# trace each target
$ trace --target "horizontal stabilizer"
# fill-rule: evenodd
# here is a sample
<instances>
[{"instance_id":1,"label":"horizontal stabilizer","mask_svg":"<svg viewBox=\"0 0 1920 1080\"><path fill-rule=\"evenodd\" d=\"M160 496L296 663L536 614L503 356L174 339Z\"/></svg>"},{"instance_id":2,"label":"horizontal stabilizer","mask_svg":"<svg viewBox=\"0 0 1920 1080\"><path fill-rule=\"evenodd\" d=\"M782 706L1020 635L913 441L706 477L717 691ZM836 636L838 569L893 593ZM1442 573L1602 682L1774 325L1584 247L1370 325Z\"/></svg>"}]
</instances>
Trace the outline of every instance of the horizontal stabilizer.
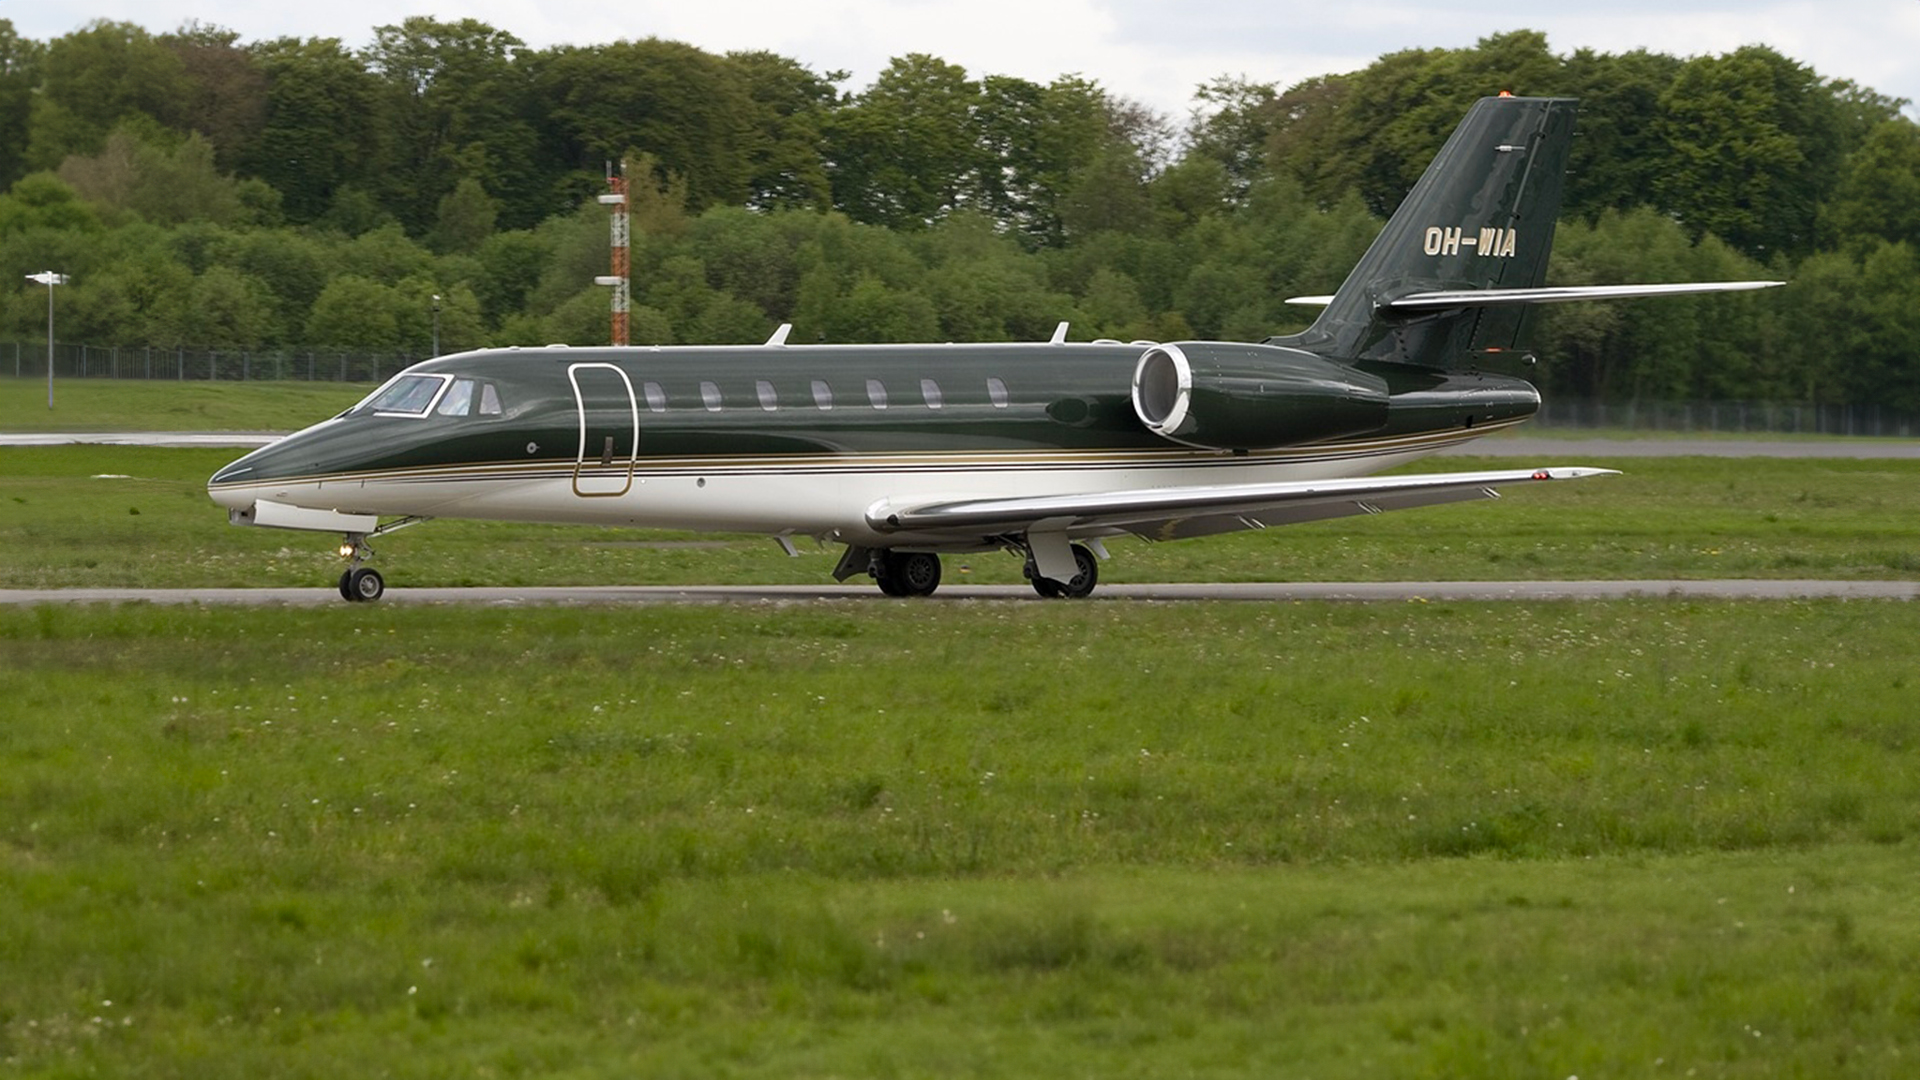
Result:
<instances>
[{"instance_id":1,"label":"horizontal stabilizer","mask_svg":"<svg viewBox=\"0 0 1920 1080\"><path fill-rule=\"evenodd\" d=\"M1718 282L1558 287L1441 291L1409 294L1378 306L1381 312L1401 314L1418 311L1544 303L1562 303L1755 290L1782 286L1783 281L1732 281ZM1325 306L1335 298L1331 295L1309 295L1287 298L1284 303L1307 306Z\"/></svg>"},{"instance_id":2,"label":"horizontal stabilizer","mask_svg":"<svg viewBox=\"0 0 1920 1080\"><path fill-rule=\"evenodd\" d=\"M1609 300L1754 290L1777 287L1786 283L1779 281L1733 281L1717 282L1588 286L1466 290L1416 293L1394 299L1380 306L1383 312L1396 314L1457 308Z\"/></svg>"}]
</instances>

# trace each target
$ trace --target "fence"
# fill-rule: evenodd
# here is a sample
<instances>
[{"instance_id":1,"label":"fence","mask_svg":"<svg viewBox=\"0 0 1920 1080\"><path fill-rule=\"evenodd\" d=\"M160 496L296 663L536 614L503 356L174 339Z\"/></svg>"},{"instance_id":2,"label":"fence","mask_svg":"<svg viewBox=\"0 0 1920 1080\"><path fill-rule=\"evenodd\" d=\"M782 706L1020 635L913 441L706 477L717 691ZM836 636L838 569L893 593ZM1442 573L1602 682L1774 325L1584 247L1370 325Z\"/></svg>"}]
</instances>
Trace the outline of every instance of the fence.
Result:
<instances>
[{"instance_id":1,"label":"fence","mask_svg":"<svg viewBox=\"0 0 1920 1080\"><path fill-rule=\"evenodd\" d=\"M337 350L225 350L160 347L93 346L55 342L53 365L55 378L97 378L190 381L305 381L377 383L427 356L408 353L373 353ZM0 342L0 374L44 378L47 373L47 350L44 342Z\"/></svg>"}]
</instances>

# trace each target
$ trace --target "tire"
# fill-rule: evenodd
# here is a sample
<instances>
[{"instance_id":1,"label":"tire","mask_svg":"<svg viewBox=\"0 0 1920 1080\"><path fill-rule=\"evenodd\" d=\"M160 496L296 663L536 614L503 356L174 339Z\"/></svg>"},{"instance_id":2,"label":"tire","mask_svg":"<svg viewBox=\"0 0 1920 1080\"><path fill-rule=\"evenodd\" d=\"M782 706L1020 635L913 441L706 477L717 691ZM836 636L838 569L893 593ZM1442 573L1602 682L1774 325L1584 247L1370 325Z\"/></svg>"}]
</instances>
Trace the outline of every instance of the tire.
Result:
<instances>
[{"instance_id":1,"label":"tire","mask_svg":"<svg viewBox=\"0 0 1920 1080\"><path fill-rule=\"evenodd\" d=\"M894 576L902 585L907 596L929 596L935 592L942 580L942 566L939 556L931 553L919 552L903 554L897 557Z\"/></svg>"},{"instance_id":2,"label":"tire","mask_svg":"<svg viewBox=\"0 0 1920 1080\"><path fill-rule=\"evenodd\" d=\"M1075 544L1072 549L1078 571L1070 581L1062 582L1035 575L1029 580L1037 594L1044 598L1084 599L1093 592L1098 580L1098 568L1097 559L1091 551L1083 545Z\"/></svg>"},{"instance_id":3,"label":"tire","mask_svg":"<svg viewBox=\"0 0 1920 1080\"><path fill-rule=\"evenodd\" d=\"M384 580L378 571L367 567L362 567L349 572L345 579L347 599L354 602L371 602L380 599L384 592Z\"/></svg>"},{"instance_id":4,"label":"tire","mask_svg":"<svg viewBox=\"0 0 1920 1080\"><path fill-rule=\"evenodd\" d=\"M876 581L884 595L895 597L928 596L936 590L941 581L942 569L939 557L931 553L917 552L912 553L887 551L881 554L875 574Z\"/></svg>"}]
</instances>

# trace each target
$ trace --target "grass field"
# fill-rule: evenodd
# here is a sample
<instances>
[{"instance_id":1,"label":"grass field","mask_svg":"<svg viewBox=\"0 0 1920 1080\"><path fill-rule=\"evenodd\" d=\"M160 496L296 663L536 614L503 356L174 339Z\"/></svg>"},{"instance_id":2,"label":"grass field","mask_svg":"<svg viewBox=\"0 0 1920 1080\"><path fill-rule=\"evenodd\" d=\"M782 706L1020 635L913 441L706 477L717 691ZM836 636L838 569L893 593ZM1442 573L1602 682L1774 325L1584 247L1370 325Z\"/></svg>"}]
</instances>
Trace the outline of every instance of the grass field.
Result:
<instances>
[{"instance_id":1,"label":"grass field","mask_svg":"<svg viewBox=\"0 0 1920 1080\"><path fill-rule=\"evenodd\" d=\"M0 610L0 1058L15 1075L276 1076L1904 1076L1920 1048L1920 778L1912 767L1917 606L1897 603L1702 604L1648 601L1570 605L1069 605L820 603L773 608L241 610L59 607Z\"/></svg>"},{"instance_id":2,"label":"grass field","mask_svg":"<svg viewBox=\"0 0 1920 1080\"><path fill-rule=\"evenodd\" d=\"M368 384L309 382L242 382L88 379L55 379L53 409L48 409L45 380L0 378L0 432L207 431L291 431L313 424L354 404L374 388Z\"/></svg>"},{"instance_id":3,"label":"grass field","mask_svg":"<svg viewBox=\"0 0 1920 1080\"><path fill-rule=\"evenodd\" d=\"M898 602L870 599L757 607L433 608L0 607L0 1070L23 1076L1113 1077L1908 1076L1920 1045L1920 774L1913 767L1920 606L1905 603L1237 604ZM1911 462L1623 460L1626 476L1531 488L1501 500L1175 544L1115 544L1107 581L1920 575L1920 466ZM203 481L236 452L67 447L0 450L0 586L329 584L338 571L329 536L227 527ZM436 521L378 545L393 584L826 581L834 552L787 559L765 540ZM362 388L315 387L312 415L255 425L259 390L241 386L223 407L202 396L167 424L138 419L157 399L95 402L105 427L289 428L349 403ZM1010 557L948 560L949 580L1014 581ZM32 396L0 379L1 431Z\"/></svg>"}]
</instances>

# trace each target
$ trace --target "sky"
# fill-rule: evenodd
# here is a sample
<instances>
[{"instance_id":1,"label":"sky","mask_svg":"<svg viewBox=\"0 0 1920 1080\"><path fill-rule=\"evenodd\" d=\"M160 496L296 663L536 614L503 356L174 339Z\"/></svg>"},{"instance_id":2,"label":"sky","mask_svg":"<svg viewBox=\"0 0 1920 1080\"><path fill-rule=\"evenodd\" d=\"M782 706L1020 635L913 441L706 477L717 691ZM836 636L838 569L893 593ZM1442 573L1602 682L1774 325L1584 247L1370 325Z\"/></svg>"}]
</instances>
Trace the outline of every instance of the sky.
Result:
<instances>
[{"instance_id":1,"label":"sky","mask_svg":"<svg viewBox=\"0 0 1920 1080\"><path fill-rule=\"evenodd\" d=\"M794 59L818 72L848 71L844 89L857 91L870 83L891 58L919 51L962 66L973 76L1012 75L1040 82L1075 73L1180 121L1192 109L1194 87L1225 74L1286 86L1312 76L1358 70L1383 53L1414 47L1460 48L1492 34L1519 29L1543 30L1557 55L1585 47L1608 53L1642 48L1678 56L1725 53L1746 44L1766 44L1832 78L1845 78L1892 96L1920 101L1920 0L1542 0L1526 6L1440 0L1378 0L1354 5L1328 0L885 0L564 0L329 0L323 4L276 0L0 0L0 13L22 36L47 41L104 17L163 33L192 19L238 31L244 41L289 36L338 38L354 49L371 43L374 28L421 14L447 20L473 17L537 47L659 37L686 42L709 51L768 50Z\"/></svg>"}]
</instances>

